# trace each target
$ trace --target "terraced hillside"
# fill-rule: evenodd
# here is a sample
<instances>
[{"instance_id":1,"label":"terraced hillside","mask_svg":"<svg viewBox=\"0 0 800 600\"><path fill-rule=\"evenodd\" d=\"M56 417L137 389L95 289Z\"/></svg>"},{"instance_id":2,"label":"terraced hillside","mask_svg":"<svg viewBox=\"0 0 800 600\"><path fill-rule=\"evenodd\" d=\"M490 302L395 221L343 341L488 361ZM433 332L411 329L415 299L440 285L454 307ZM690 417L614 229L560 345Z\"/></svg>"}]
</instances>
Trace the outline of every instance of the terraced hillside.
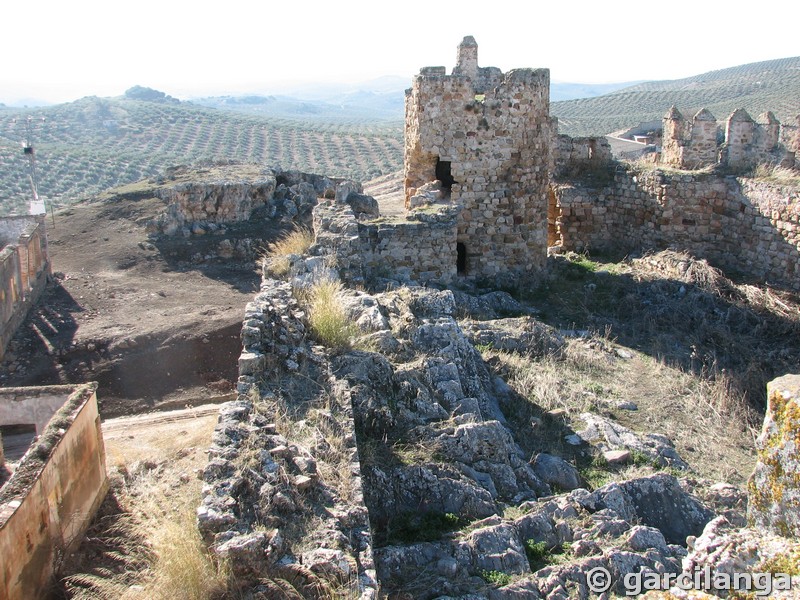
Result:
<instances>
[{"instance_id":1,"label":"terraced hillside","mask_svg":"<svg viewBox=\"0 0 800 600\"><path fill-rule=\"evenodd\" d=\"M551 113L559 119L559 131L573 136L605 134L643 122L661 119L671 105L676 105L684 115L689 116L705 106L720 120L725 119L735 108L743 107L754 117L767 110L773 111L781 122L790 123L800 112L800 56L748 64L711 72L679 80L646 82L613 93L593 98L551 103Z\"/></svg>"},{"instance_id":2,"label":"terraced hillside","mask_svg":"<svg viewBox=\"0 0 800 600\"><path fill-rule=\"evenodd\" d=\"M27 162L21 147L25 134L23 122L31 115L37 158L40 195L53 199L56 205L64 205L106 189L157 174L167 167L179 164L195 165L224 161L246 162L366 180L397 170L402 163L402 127L399 123L382 121L370 122L343 121L328 123L281 120L212 109L185 103L162 103L120 98L87 97L74 102L35 110L0 108L0 214L24 210L30 195Z\"/></svg>"}]
</instances>

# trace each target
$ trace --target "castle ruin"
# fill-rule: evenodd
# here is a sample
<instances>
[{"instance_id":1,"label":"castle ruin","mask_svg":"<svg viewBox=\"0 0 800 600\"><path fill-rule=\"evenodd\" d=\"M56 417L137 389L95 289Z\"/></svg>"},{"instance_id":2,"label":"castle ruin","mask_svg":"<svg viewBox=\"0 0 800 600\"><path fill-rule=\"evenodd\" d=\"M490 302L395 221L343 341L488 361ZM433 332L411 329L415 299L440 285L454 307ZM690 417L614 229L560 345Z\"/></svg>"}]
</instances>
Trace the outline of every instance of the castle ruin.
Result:
<instances>
[{"instance_id":1,"label":"castle ruin","mask_svg":"<svg viewBox=\"0 0 800 600\"><path fill-rule=\"evenodd\" d=\"M407 210L426 204L433 181L439 198L461 207L457 220L456 255L453 259L457 273L474 279L531 275L545 266L547 241L547 205L552 136L549 113L549 69L516 69L504 74L496 67L478 67L478 46L472 36L466 36L458 47L457 64L449 76L443 66L422 68L406 94L404 173Z\"/></svg>"},{"instance_id":2,"label":"castle ruin","mask_svg":"<svg viewBox=\"0 0 800 600\"><path fill-rule=\"evenodd\" d=\"M676 107L672 106L663 119L663 143L660 163L676 168L694 170L719 164L731 172L746 172L761 163L791 167L795 164L796 141L793 128L783 127L773 113L768 111L762 114L755 120L742 108L737 109L729 116L724 125L724 140L716 117L705 108L697 112L690 120L685 118Z\"/></svg>"}]
</instances>

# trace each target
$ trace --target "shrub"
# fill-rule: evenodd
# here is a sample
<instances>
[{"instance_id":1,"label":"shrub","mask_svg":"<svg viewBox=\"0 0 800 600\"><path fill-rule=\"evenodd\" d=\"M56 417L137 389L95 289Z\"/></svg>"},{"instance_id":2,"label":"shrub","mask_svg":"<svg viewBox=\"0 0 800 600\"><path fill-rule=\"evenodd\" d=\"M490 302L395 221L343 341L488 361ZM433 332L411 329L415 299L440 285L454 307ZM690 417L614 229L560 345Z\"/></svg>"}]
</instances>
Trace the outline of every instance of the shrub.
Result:
<instances>
[{"instance_id":1,"label":"shrub","mask_svg":"<svg viewBox=\"0 0 800 600\"><path fill-rule=\"evenodd\" d=\"M459 529L464 523L458 516L452 513L441 513L432 511L423 513L402 513L391 520L387 536L390 542L410 543L435 541L439 539L445 534Z\"/></svg>"},{"instance_id":2,"label":"shrub","mask_svg":"<svg viewBox=\"0 0 800 600\"><path fill-rule=\"evenodd\" d=\"M485 570L480 573L485 582L493 586L502 587L512 582L512 575L499 571L493 570L491 571Z\"/></svg>"}]
</instances>

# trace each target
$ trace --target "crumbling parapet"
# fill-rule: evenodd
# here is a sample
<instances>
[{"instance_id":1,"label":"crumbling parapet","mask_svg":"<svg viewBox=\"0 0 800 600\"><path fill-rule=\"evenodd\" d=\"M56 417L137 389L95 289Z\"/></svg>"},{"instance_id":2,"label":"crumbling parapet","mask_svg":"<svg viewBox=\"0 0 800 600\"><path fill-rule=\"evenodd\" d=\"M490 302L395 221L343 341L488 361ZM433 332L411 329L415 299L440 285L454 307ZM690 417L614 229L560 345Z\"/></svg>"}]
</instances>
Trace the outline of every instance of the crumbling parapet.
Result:
<instances>
[{"instance_id":1,"label":"crumbling parapet","mask_svg":"<svg viewBox=\"0 0 800 600\"><path fill-rule=\"evenodd\" d=\"M800 537L800 445L800 375L786 375L768 383L767 389L768 399L767 410L761 434L757 440L758 461L755 470L748 483L748 519L751 525L787 537Z\"/></svg>"},{"instance_id":2,"label":"crumbling parapet","mask_svg":"<svg viewBox=\"0 0 800 600\"><path fill-rule=\"evenodd\" d=\"M663 118L663 142L661 156L661 163L680 169L700 169L719 164L729 171L740 172L750 170L760 163L793 167L795 161L794 150L783 132L781 124L772 112L764 112L756 121L742 108L735 110L725 122L723 144L718 143L719 125L715 117L706 109L700 109L689 122L674 105Z\"/></svg>"},{"instance_id":3,"label":"crumbling parapet","mask_svg":"<svg viewBox=\"0 0 800 600\"><path fill-rule=\"evenodd\" d=\"M698 169L718 163L717 124L716 118L706 109L702 109L695 114L691 121L687 121L674 105L663 118L663 135L662 162L674 167L684 169Z\"/></svg>"},{"instance_id":4,"label":"crumbling parapet","mask_svg":"<svg viewBox=\"0 0 800 600\"><path fill-rule=\"evenodd\" d=\"M411 208L411 200L425 184L438 180L444 189L446 201L461 206L456 243L461 252L450 257L459 275L477 279L486 278L496 280L505 276L533 275L545 266L547 239L547 206L552 137L549 109L549 69L517 69L504 74L499 69L478 67L476 41L468 35L459 46L457 66L449 76L443 67L423 68L406 94L406 110L404 163L406 206Z\"/></svg>"}]
</instances>

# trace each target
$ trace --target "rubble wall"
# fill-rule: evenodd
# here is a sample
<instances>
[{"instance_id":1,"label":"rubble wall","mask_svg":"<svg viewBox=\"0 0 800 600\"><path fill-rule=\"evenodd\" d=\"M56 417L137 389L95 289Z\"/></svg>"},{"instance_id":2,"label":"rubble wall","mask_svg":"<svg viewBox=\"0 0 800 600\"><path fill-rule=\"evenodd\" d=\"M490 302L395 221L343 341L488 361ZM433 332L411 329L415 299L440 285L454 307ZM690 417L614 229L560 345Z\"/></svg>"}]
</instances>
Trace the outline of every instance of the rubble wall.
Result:
<instances>
[{"instance_id":1,"label":"rubble wall","mask_svg":"<svg viewBox=\"0 0 800 600\"><path fill-rule=\"evenodd\" d=\"M239 360L238 400L223 405L203 476L205 483L198 519L201 533L214 552L230 559L234 575L240 585L255 591L263 580L296 576L319 577L321 586L332 579L351 583L354 598L374 599L377 590L367 509L364 504L350 390L327 370L325 359L305 340L304 312L292 294L290 284L265 279L260 293L247 305L242 332L243 350ZM346 484L346 493L335 485L335 477L322 466L331 459L331 444L344 444L338 456L338 475ZM285 423L297 409L302 409L303 425ZM305 397L293 384L305 390Z\"/></svg>"},{"instance_id":2,"label":"rubble wall","mask_svg":"<svg viewBox=\"0 0 800 600\"><path fill-rule=\"evenodd\" d=\"M28 396L27 403L35 403L40 394L45 398L62 393L63 406L53 417L34 445L21 460L11 478L0 490L0 590L0 597L10 600L28 600L46 597L47 585L60 559L79 542L94 513L104 497L108 486L105 468L105 453L97 406L96 383L77 386L50 386L42 388L21 388L2 390L0 399L4 404L10 395L13 402L20 396Z\"/></svg>"},{"instance_id":3,"label":"rubble wall","mask_svg":"<svg viewBox=\"0 0 800 600\"><path fill-rule=\"evenodd\" d=\"M446 283L457 276L457 223L458 207L444 206L437 210L410 211L405 220L382 219L359 221L349 205L340 202L322 201L313 209L315 241L312 253L327 257L346 281L358 282L365 278L389 278L401 281L435 281Z\"/></svg>"},{"instance_id":4,"label":"rubble wall","mask_svg":"<svg viewBox=\"0 0 800 600\"><path fill-rule=\"evenodd\" d=\"M658 170L640 173L619 167L610 186L594 189L575 184L554 184L557 235L564 249L580 252L678 248L710 261L720 267L766 281L795 288L800 287L798 260L800 253L800 189L747 179L700 174L676 174Z\"/></svg>"},{"instance_id":5,"label":"rubble wall","mask_svg":"<svg viewBox=\"0 0 800 600\"><path fill-rule=\"evenodd\" d=\"M241 177L234 179L221 179L217 181L193 181L181 182L160 188L156 193L167 204L165 212L147 226L150 232L171 235L200 235L218 230L220 226L249 220L255 211L262 211L267 218L310 225L311 211L317 200L327 192L332 192L340 180L296 171L266 171L259 176L243 181Z\"/></svg>"}]
</instances>

